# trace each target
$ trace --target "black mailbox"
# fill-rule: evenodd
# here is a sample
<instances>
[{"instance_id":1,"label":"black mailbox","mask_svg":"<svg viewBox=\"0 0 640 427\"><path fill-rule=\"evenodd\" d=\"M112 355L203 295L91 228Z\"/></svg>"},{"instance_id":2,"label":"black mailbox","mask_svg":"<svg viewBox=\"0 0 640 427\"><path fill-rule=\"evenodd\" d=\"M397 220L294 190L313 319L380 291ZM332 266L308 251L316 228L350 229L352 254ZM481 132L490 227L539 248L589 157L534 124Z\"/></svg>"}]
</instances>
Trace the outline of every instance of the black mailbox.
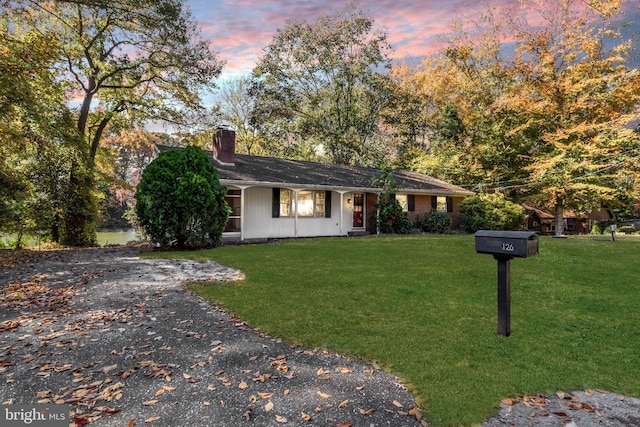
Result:
<instances>
[{"instance_id":1,"label":"black mailbox","mask_svg":"<svg viewBox=\"0 0 640 427\"><path fill-rule=\"evenodd\" d=\"M515 231L503 231L482 230L475 232L475 241L477 253L491 254L495 256L516 257L526 257L538 254L538 236L535 232Z\"/></svg>"},{"instance_id":2,"label":"black mailbox","mask_svg":"<svg viewBox=\"0 0 640 427\"><path fill-rule=\"evenodd\" d=\"M480 230L475 233L476 253L487 254L491 254L498 262L498 293L497 297L498 309L498 335L509 336L511 331L510 326L510 260L515 257L520 257L524 258L538 254L538 236L535 232L531 232Z\"/></svg>"}]
</instances>

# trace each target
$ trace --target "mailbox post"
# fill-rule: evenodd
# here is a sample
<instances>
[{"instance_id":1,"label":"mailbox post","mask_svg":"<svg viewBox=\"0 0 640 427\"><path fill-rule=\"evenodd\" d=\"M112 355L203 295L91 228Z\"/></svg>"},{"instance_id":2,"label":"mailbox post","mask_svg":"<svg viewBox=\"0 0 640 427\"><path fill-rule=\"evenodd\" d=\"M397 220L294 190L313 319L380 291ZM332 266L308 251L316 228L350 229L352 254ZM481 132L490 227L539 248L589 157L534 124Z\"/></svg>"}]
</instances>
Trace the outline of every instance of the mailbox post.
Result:
<instances>
[{"instance_id":1,"label":"mailbox post","mask_svg":"<svg viewBox=\"0 0 640 427\"><path fill-rule=\"evenodd\" d=\"M510 260L515 257L526 257L538 254L538 235L534 232L500 231L482 230L475 232L476 253L491 254L498 261L498 288L497 303L498 307L497 320L498 325L497 330L498 334L502 336L509 336L511 331L510 328Z\"/></svg>"}]
</instances>

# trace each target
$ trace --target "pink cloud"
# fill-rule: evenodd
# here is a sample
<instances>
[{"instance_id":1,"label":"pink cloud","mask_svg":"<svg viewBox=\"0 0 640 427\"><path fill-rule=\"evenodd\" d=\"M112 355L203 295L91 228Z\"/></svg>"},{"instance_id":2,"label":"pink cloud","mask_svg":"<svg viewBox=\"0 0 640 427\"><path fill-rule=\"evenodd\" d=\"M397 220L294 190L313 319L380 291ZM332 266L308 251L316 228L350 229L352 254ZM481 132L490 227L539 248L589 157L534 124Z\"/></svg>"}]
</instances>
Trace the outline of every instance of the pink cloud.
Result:
<instances>
[{"instance_id":1,"label":"pink cloud","mask_svg":"<svg viewBox=\"0 0 640 427\"><path fill-rule=\"evenodd\" d=\"M194 16L198 20L205 39L210 41L212 49L220 52L220 58L226 61L225 73L240 74L249 72L254 66L263 48L269 44L278 29L282 29L290 19L300 19L314 21L320 16L343 10L352 0L309 0L305 1L295 0L188 0ZM381 29L387 33L388 39L395 51L394 57L399 58L423 56L432 52L441 44L439 37L451 30L451 20L464 21L486 9L486 3L467 0L436 0L426 1L404 0L374 0L355 5L375 20L375 29ZM520 0L489 0L488 5L499 9L520 8ZM624 5L637 15L640 14L635 0L624 0Z\"/></svg>"}]
</instances>

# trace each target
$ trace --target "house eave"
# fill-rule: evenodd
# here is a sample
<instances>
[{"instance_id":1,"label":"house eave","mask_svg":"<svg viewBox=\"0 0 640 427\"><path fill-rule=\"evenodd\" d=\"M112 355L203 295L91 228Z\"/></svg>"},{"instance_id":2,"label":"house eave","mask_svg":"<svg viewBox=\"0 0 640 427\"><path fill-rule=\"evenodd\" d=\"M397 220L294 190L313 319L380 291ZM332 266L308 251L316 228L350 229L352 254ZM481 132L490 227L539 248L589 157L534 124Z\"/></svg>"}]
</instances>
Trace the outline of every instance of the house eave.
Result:
<instances>
[{"instance_id":1,"label":"house eave","mask_svg":"<svg viewBox=\"0 0 640 427\"><path fill-rule=\"evenodd\" d=\"M280 182L258 181L248 181L240 180L220 179L221 184L228 187L233 186L239 188L261 187L276 188L287 188L293 190L317 190L334 191L340 193L358 192L379 194L383 191L381 188L371 187L352 187L340 186L322 185L304 184ZM465 197L473 195L473 192L453 192L434 189L427 190L425 189L415 189L403 188L398 190L398 194L414 194L433 195L453 197Z\"/></svg>"}]
</instances>

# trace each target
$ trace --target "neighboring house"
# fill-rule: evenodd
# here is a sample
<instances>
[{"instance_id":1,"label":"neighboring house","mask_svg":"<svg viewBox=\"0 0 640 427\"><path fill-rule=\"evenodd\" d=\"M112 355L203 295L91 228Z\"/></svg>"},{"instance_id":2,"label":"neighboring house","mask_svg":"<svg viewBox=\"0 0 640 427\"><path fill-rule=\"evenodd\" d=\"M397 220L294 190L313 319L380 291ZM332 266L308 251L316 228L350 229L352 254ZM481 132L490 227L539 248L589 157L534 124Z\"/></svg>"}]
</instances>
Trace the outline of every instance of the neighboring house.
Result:
<instances>
[{"instance_id":1,"label":"neighboring house","mask_svg":"<svg viewBox=\"0 0 640 427\"><path fill-rule=\"evenodd\" d=\"M223 238L255 239L328 236L342 236L375 232L374 216L376 212L376 199L383 189L372 186L381 173L378 169L235 154L235 131L220 129L214 137L212 151L207 152L220 177L220 182L228 189L226 201L232 210ZM394 171L393 176L398 188L396 198L414 221L418 215L435 210L447 212L454 226L458 224L458 204L466 197L474 193L461 188L416 172ZM158 151L166 151L175 147L158 146Z\"/></svg>"},{"instance_id":2,"label":"neighboring house","mask_svg":"<svg viewBox=\"0 0 640 427\"><path fill-rule=\"evenodd\" d=\"M601 222L611 220L611 214L607 209L601 208L597 209L593 209L587 212L576 212L572 210L568 210L563 213L564 222L565 222L563 229L566 234L590 234L595 222ZM535 230L539 231L543 234L555 234L555 215L548 211L523 204L527 218L527 228L530 230Z\"/></svg>"}]
</instances>

